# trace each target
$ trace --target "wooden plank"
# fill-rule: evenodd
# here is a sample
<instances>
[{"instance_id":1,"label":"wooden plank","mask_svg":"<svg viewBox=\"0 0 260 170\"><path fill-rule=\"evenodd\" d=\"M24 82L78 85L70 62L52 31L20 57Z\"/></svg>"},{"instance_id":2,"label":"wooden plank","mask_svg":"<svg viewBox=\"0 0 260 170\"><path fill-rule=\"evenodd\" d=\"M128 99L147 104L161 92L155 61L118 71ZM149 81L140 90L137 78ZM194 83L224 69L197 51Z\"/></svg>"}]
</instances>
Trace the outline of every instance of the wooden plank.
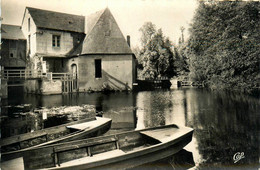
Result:
<instances>
[{"instance_id":1,"label":"wooden plank","mask_svg":"<svg viewBox=\"0 0 260 170\"><path fill-rule=\"evenodd\" d=\"M17 135L13 137L11 137L5 140L6 139L1 140L0 142L1 146L5 146L13 143L17 143L23 141L36 138L44 136L48 135L47 134L46 132L42 132L38 131L41 133L29 133L25 135Z\"/></svg>"},{"instance_id":2,"label":"wooden plank","mask_svg":"<svg viewBox=\"0 0 260 170\"><path fill-rule=\"evenodd\" d=\"M115 134L116 144L116 149L120 149L118 139L118 138Z\"/></svg>"},{"instance_id":3,"label":"wooden plank","mask_svg":"<svg viewBox=\"0 0 260 170\"><path fill-rule=\"evenodd\" d=\"M108 138L106 139L105 139L98 141L91 142L78 144L76 145L68 145L60 147L58 145L54 150L54 152L62 152L72 150L81 148L86 147L97 145L108 143L112 142L116 142L117 140L114 138Z\"/></svg>"},{"instance_id":4,"label":"wooden plank","mask_svg":"<svg viewBox=\"0 0 260 170\"><path fill-rule=\"evenodd\" d=\"M166 142L174 139L178 133L179 130L177 128L169 127L167 128L157 129L153 130L149 130L140 132L140 133L148 136L158 140L162 142Z\"/></svg>"},{"instance_id":5,"label":"wooden plank","mask_svg":"<svg viewBox=\"0 0 260 170\"><path fill-rule=\"evenodd\" d=\"M57 165L60 166L58 154L59 153L55 152L55 148L53 148L54 154L54 165L57 166Z\"/></svg>"},{"instance_id":6,"label":"wooden plank","mask_svg":"<svg viewBox=\"0 0 260 170\"><path fill-rule=\"evenodd\" d=\"M98 118L97 116L97 119L92 121L82 123L68 126L65 126L70 129L83 130L89 129L95 127L96 127L106 122L108 120L105 118Z\"/></svg>"},{"instance_id":7,"label":"wooden plank","mask_svg":"<svg viewBox=\"0 0 260 170\"><path fill-rule=\"evenodd\" d=\"M1 169L4 170L24 170L24 164L23 157L21 157L7 161L1 162Z\"/></svg>"},{"instance_id":8,"label":"wooden plank","mask_svg":"<svg viewBox=\"0 0 260 170\"><path fill-rule=\"evenodd\" d=\"M91 152L91 148L89 147L87 147L87 151L89 156L91 157L92 156Z\"/></svg>"},{"instance_id":9,"label":"wooden plank","mask_svg":"<svg viewBox=\"0 0 260 170\"><path fill-rule=\"evenodd\" d=\"M70 161L60 164L61 167L67 166L76 165L82 164L89 163L101 160L103 160L113 157L120 156L125 154L125 152L119 149L115 149L117 150L114 150L98 154L94 155L90 157L86 157Z\"/></svg>"}]
</instances>

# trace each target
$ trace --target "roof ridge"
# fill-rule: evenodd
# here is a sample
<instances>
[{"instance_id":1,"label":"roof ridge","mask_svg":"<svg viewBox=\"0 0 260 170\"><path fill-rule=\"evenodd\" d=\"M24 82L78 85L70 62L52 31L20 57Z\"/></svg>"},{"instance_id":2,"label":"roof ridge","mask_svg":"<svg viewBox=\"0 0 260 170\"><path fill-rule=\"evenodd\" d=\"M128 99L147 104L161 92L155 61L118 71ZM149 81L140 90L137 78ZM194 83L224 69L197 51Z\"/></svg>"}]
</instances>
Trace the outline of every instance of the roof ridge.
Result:
<instances>
[{"instance_id":1,"label":"roof ridge","mask_svg":"<svg viewBox=\"0 0 260 170\"><path fill-rule=\"evenodd\" d=\"M88 17L95 14L98 15L96 14L101 13L95 22L92 27L88 32L91 32L94 27L97 23L103 14L106 9L107 8L97 11L96 12L91 14L87 16L87 21L88 19ZM86 24L88 24L87 22ZM86 29L85 31L87 31Z\"/></svg>"},{"instance_id":2,"label":"roof ridge","mask_svg":"<svg viewBox=\"0 0 260 170\"><path fill-rule=\"evenodd\" d=\"M21 27L20 25L7 24L2 23L1 25L3 25L14 26Z\"/></svg>"},{"instance_id":3,"label":"roof ridge","mask_svg":"<svg viewBox=\"0 0 260 170\"><path fill-rule=\"evenodd\" d=\"M26 9L37 27L42 28L52 29L59 30L77 32L84 33L84 28L85 16L81 15L77 15L59 12L47 10L39 9L38 8L26 7Z\"/></svg>"},{"instance_id":4,"label":"roof ridge","mask_svg":"<svg viewBox=\"0 0 260 170\"><path fill-rule=\"evenodd\" d=\"M55 11L49 10L39 8L29 7L25 7L28 9L32 9L44 11L49 12L53 12L61 14L69 15L80 16L85 17L82 15L80 15L68 13Z\"/></svg>"},{"instance_id":5,"label":"roof ridge","mask_svg":"<svg viewBox=\"0 0 260 170\"><path fill-rule=\"evenodd\" d=\"M86 33L86 36L83 41L84 44L84 42L88 37L92 31L99 20L104 13L107 8L104 9L99 11L94 12L96 13L89 14L91 15L96 14L100 12L101 13L97 20L95 22L90 30Z\"/></svg>"}]
</instances>

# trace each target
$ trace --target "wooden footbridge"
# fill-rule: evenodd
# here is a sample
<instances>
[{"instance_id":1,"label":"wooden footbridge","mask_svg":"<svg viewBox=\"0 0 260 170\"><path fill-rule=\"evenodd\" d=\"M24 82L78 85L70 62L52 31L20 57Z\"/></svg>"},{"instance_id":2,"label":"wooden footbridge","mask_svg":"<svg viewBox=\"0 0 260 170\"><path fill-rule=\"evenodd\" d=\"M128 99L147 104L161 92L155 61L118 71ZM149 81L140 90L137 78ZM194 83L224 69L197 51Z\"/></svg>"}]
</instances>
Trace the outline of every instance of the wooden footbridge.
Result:
<instances>
[{"instance_id":1,"label":"wooden footbridge","mask_svg":"<svg viewBox=\"0 0 260 170\"><path fill-rule=\"evenodd\" d=\"M62 91L65 92L73 92L77 90L78 88L77 80L77 76L70 73L54 73L50 72L44 73L40 71L35 70L17 69L6 69L2 70L2 78L6 79L8 87L13 86L24 86L24 82L29 79L46 79L51 81L52 80L61 80L62 84Z\"/></svg>"}]
</instances>

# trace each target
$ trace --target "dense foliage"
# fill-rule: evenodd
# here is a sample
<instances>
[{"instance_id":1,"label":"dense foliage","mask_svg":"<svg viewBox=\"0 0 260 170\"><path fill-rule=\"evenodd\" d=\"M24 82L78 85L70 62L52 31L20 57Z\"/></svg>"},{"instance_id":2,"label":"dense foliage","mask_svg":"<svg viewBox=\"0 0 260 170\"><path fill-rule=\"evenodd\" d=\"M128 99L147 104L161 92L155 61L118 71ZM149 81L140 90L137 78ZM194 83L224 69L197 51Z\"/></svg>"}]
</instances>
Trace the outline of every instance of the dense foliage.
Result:
<instances>
[{"instance_id":1,"label":"dense foliage","mask_svg":"<svg viewBox=\"0 0 260 170\"><path fill-rule=\"evenodd\" d=\"M260 50L259 15L260 3L251 1L245 2L230 2L232 1L222 2L200 2L199 6L194 17L190 30L190 38L187 45L190 61L190 65L191 77L196 80L203 81L211 88L243 90L250 91L259 90L260 72L259 54Z\"/></svg>"},{"instance_id":2,"label":"dense foliage","mask_svg":"<svg viewBox=\"0 0 260 170\"><path fill-rule=\"evenodd\" d=\"M150 22L146 22L140 29L141 33L141 49L133 49L137 55L139 66L140 73L139 74L139 78L150 79L156 79L162 77L170 78L177 75L181 72L183 66L182 65L184 62L178 52L173 46L169 38L164 36L162 30L160 29L157 30L155 25Z\"/></svg>"}]
</instances>

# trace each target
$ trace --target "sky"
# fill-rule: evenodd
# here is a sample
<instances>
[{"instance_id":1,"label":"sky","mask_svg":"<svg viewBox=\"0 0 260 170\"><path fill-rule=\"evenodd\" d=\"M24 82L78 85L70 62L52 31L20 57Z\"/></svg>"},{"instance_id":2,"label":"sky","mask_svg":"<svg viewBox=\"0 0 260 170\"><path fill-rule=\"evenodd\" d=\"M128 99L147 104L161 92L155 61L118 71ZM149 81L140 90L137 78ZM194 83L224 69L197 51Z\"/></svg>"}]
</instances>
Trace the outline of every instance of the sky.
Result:
<instances>
[{"instance_id":1,"label":"sky","mask_svg":"<svg viewBox=\"0 0 260 170\"><path fill-rule=\"evenodd\" d=\"M31 7L54 11L86 16L100 10L108 7L112 13L125 37L130 34L131 38L131 46L133 47L140 46L140 40L141 34L139 30L145 22L151 22L156 25L157 29L161 28L165 36L169 37L173 43L177 44L178 40L181 35L180 27L183 26L187 29L184 30L184 38L188 39L188 29L198 4L196 0L1 0L1 10L2 24L21 25L24 12L26 6Z\"/></svg>"}]
</instances>

